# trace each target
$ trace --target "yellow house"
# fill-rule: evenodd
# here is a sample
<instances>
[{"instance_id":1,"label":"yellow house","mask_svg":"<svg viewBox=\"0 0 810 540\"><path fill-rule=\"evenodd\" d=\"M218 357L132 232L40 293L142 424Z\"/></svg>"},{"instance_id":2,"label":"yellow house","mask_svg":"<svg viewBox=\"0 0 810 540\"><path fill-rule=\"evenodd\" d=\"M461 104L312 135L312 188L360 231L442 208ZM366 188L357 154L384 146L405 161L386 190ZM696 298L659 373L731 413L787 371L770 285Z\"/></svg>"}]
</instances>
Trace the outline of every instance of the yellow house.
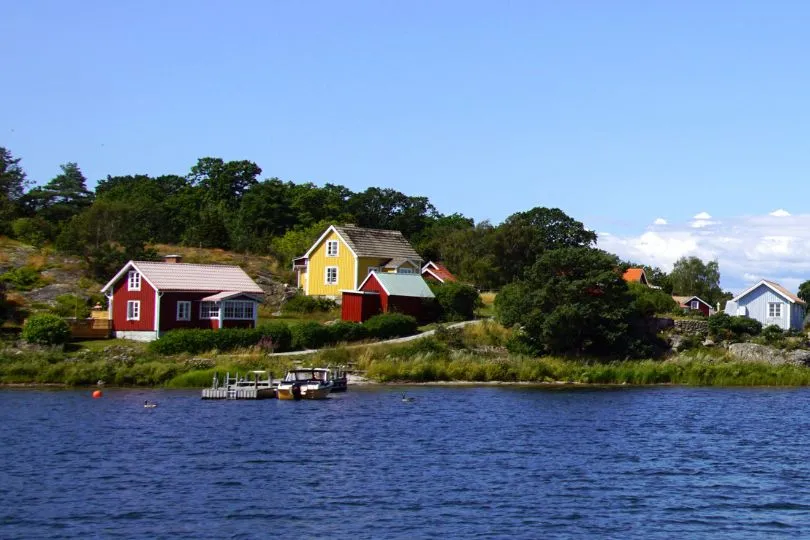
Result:
<instances>
[{"instance_id":1,"label":"yellow house","mask_svg":"<svg viewBox=\"0 0 810 540\"><path fill-rule=\"evenodd\" d=\"M337 226L331 225L303 256L294 259L293 268L297 273L299 287L308 295L339 297L342 290L355 290L371 271L402 273L421 273L421 257L399 231L364 228L351 225Z\"/></svg>"}]
</instances>

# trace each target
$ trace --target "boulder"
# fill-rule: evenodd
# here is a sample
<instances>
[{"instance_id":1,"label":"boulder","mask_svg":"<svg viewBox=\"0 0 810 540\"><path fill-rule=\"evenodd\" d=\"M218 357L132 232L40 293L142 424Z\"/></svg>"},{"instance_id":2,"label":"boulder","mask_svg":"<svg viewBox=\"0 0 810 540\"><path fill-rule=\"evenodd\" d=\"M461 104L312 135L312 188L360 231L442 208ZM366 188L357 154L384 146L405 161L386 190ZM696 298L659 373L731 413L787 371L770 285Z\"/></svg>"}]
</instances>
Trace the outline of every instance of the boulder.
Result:
<instances>
[{"instance_id":1,"label":"boulder","mask_svg":"<svg viewBox=\"0 0 810 540\"><path fill-rule=\"evenodd\" d=\"M799 350L787 352L766 346L752 343L734 343L729 346L729 353L739 360L749 362L765 362L774 365L792 364L793 365L810 365L810 351L803 350Z\"/></svg>"}]
</instances>

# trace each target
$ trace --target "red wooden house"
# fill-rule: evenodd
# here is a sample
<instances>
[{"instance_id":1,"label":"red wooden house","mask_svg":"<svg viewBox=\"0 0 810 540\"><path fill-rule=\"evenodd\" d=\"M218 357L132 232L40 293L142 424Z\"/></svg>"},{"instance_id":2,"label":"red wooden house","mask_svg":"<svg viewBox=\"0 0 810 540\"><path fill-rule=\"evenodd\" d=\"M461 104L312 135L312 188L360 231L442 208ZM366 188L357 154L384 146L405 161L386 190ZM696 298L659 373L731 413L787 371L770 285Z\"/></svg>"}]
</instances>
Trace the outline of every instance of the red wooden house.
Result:
<instances>
[{"instance_id":1,"label":"red wooden house","mask_svg":"<svg viewBox=\"0 0 810 540\"><path fill-rule=\"evenodd\" d=\"M698 311L706 316L712 315L715 311L709 303L696 296L677 296L673 295L672 297L684 311Z\"/></svg>"},{"instance_id":2,"label":"red wooden house","mask_svg":"<svg viewBox=\"0 0 810 540\"><path fill-rule=\"evenodd\" d=\"M422 321L429 313L426 303L436 298L423 278L417 274L384 273L372 271L357 289L353 291L342 291L342 320L358 322L362 322L377 314L382 313L397 312L413 316Z\"/></svg>"},{"instance_id":3,"label":"red wooden house","mask_svg":"<svg viewBox=\"0 0 810 540\"><path fill-rule=\"evenodd\" d=\"M115 337L145 341L155 340L168 330L186 328L202 328L213 329L233 327L254 327L257 321L258 307L264 292L239 266L191 264L181 263L179 255L166 256L165 262L129 261L102 289L108 299L109 316L112 321L112 330Z\"/></svg>"},{"instance_id":4,"label":"red wooden house","mask_svg":"<svg viewBox=\"0 0 810 540\"><path fill-rule=\"evenodd\" d=\"M427 280L435 281L441 283L458 281L457 279L442 263L438 263L430 261L422 267L421 272L422 276Z\"/></svg>"}]
</instances>

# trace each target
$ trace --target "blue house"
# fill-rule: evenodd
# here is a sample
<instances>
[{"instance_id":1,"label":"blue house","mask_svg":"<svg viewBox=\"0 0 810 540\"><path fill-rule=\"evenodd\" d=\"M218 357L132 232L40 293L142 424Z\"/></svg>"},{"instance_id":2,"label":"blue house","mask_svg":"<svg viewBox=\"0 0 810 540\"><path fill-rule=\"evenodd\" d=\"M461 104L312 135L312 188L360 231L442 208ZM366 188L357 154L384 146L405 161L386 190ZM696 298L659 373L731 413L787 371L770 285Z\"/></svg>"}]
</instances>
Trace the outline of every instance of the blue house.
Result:
<instances>
[{"instance_id":1,"label":"blue house","mask_svg":"<svg viewBox=\"0 0 810 540\"><path fill-rule=\"evenodd\" d=\"M778 284L767 280L763 280L726 303L724 313L734 316L745 316L759 321L763 326L776 325L785 330L792 329L801 331L804 322L806 303L797 296Z\"/></svg>"}]
</instances>

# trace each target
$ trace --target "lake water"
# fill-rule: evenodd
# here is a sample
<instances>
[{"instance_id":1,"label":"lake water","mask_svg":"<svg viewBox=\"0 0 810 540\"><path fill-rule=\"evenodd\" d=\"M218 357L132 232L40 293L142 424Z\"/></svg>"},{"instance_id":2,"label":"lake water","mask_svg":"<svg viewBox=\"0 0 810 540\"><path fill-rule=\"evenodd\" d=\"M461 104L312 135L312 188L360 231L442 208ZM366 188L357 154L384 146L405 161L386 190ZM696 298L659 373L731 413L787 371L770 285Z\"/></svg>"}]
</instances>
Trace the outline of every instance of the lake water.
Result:
<instances>
[{"instance_id":1,"label":"lake water","mask_svg":"<svg viewBox=\"0 0 810 540\"><path fill-rule=\"evenodd\" d=\"M0 390L0 538L211 538L327 538L493 538L748 538L799 537L810 532L810 390L669 388L555 389L501 385L497 387L355 387L324 402L200 401L198 391L106 389L103 399L90 399L91 391ZM160 403L154 410L142 407L146 398ZM403 389L417 401L402 403Z\"/></svg>"}]
</instances>

